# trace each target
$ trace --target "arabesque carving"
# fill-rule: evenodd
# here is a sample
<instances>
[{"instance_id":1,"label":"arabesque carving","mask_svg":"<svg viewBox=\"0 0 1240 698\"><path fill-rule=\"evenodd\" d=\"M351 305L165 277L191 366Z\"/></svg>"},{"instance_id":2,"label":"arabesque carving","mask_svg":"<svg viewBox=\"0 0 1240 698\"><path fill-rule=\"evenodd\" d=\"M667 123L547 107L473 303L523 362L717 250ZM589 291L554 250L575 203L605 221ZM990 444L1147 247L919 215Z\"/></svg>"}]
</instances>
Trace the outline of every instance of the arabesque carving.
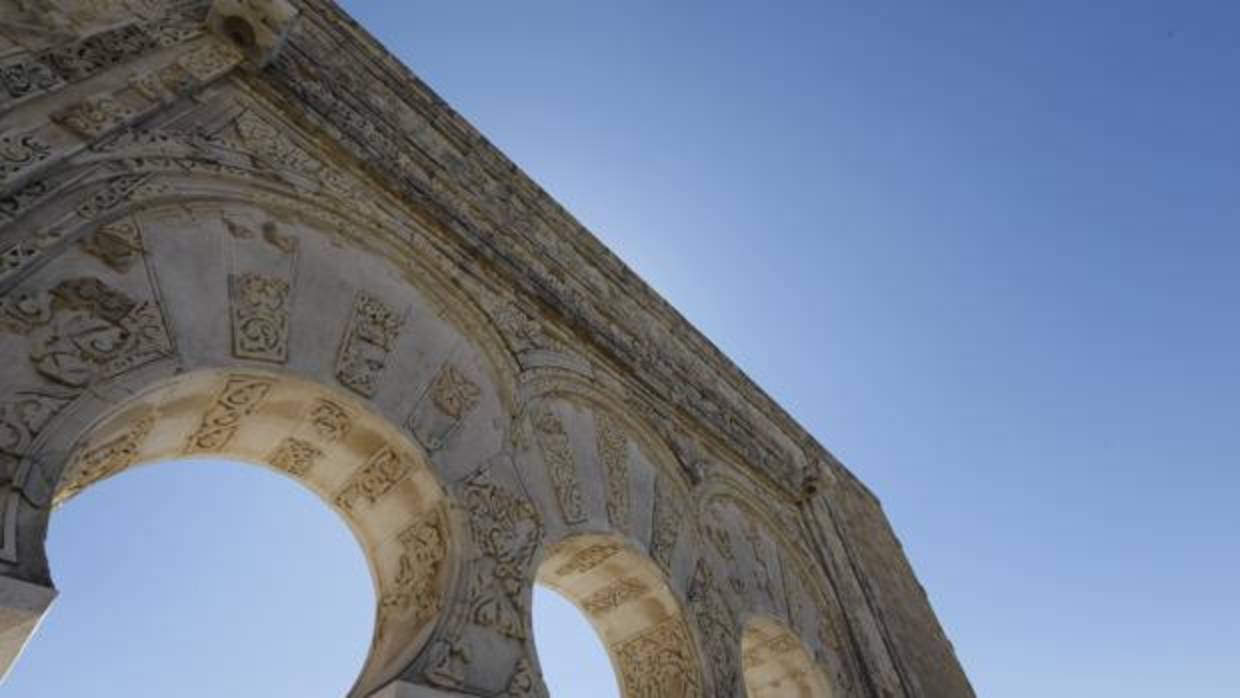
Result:
<instances>
[{"instance_id":1,"label":"arabesque carving","mask_svg":"<svg viewBox=\"0 0 1240 698\"><path fill-rule=\"evenodd\" d=\"M561 514L566 523L578 523L584 521L586 517L576 470L572 447L560 417L548 406L540 406L533 411L531 418L536 440L539 445Z\"/></svg>"},{"instance_id":2,"label":"arabesque carving","mask_svg":"<svg viewBox=\"0 0 1240 698\"><path fill-rule=\"evenodd\" d=\"M286 362L288 355L288 339L290 283L284 279L251 273L230 276L233 353L239 358L260 360L278 363Z\"/></svg>"}]
</instances>

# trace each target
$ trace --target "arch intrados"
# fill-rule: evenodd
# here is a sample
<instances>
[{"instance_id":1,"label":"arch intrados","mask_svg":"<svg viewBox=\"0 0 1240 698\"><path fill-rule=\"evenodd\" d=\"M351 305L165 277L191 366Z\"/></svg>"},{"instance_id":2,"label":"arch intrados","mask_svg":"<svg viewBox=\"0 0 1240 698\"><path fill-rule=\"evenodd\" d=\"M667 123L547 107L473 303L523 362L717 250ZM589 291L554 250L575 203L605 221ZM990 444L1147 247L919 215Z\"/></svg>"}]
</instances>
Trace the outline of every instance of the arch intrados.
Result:
<instances>
[{"instance_id":1,"label":"arch intrados","mask_svg":"<svg viewBox=\"0 0 1240 698\"><path fill-rule=\"evenodd\" d=\"M457 537L447 516L445 495L419 448L385 419L343 392L294 376L261 371L205 369L164 380L125 401L86 429L73 448L58 479L53 501L59 505L99 481L134 467L189 458L219 458L273 469L315 492L348 525L367 561L377 602L371 648L351 695L365 695L393 677L415 657L435 625L454 566L450 541Z\"/></svg>"},{"instance_id":2,"label":"arch intrados","mask_svg":"<svg viewBox=\"0 0 1240 698\"><path fill-rule=\"evenodd\" d=\"M700 695L703 687L700 656L682 604L659 566L642 551L619 536L607 534L578 534L554 544L537 568L536 580L571 601L591 623L605 647L625 698L659 695L690 697Z\"/></svg>"},{"instance_id":3,"label":"arch intrados","mask_svg":"<svg viewBox=\"0 0 1240 698\"><path fill-rule=\"evenodd\" d=\"M754 615L745 624L741 642L742 672L748 698L837 698L822 670L813 659L813 655L802 640L782 622L769 616Z\"/></svg>"}]
</instances>

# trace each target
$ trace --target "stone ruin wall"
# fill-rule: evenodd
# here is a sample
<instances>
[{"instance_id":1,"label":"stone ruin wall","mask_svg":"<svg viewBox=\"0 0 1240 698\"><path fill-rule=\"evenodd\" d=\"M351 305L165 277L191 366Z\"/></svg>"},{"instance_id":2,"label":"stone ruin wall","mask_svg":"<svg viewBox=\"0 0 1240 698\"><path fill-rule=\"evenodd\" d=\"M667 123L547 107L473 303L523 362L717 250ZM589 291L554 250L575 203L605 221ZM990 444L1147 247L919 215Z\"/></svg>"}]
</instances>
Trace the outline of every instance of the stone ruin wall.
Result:
<instances>
[{"instance_id":1,"label":"stone ruin wall","mask_svg":"<svg viewBox=\"0 0 1240 698\"><path fill-rule=\"evenodd\" d=\"M875 497L834 457L582 226L342 11L327 1L8 0L0 4L0 358L0 583L0 658L11 660L55 595L41 544L53 507L98 480L141 462L205 453L261 463L299 479L340 512L362 541L379 591L375 640L355 695L544 695L528 627L529 590L536 579L566 594L587 612L607 644L626 695L784 695L779 688L822 674L803 695L969 697L973 693ZM619 622L611 612L625 602L642 604L641 621ZM778 659L784 646L802 659Z\"/></svg>"}]
</instances>

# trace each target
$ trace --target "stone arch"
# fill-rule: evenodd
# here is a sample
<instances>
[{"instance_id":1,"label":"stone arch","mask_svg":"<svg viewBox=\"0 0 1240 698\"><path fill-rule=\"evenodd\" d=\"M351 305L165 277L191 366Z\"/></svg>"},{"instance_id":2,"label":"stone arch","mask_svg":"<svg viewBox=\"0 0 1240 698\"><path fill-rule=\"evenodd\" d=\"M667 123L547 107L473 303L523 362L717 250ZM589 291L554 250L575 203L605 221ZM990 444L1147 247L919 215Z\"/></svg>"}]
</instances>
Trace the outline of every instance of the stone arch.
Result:
<instances>
[{"instance_id":1,"label":"stone arch","mask_svg":"<svg viewBox=\"0 0 1240 698\"><path fill-rule=\"evenodd\" d=\"M616 535L585 535L570 536L553 545L538 567L537 580L573 602L589 620L602 640L618 676L623 698L654 698L668 696L691 698L705 694L702 660L682 605L664 572L644 553Z\"/></svg>"},{"instance_id":2,"label":"stone arch","mask_svg":"<svg viewBox=\"0 0 1240 698\"><path fill-rule=\"evenodd\" d=\"M763 618L778 624L794 635L826 678L832 696L852 695L859 685L860 661L851 644L842 607L832 583L810 557L800 537L804 535L796 508L769 491L763 495L761 486L750 480L742 480L733 474L717 474L706 483L697 501L697 519L705 543L707 566L720 574L718 588L737 608L743 631L748 631L751 618Z\"/></svg>"},{"instance_id":3,"label":"stone arch","mask_svg":"<svg viewBox=\"0 0 1240 698\"><path fill-rule=\"evenodd\" d=\"M767 616L754 616L747 622L742 638L742 670L747 698L835 698L837 694L803 642L781 622Z\"/></svg>"},{"instance_id":4,"label":"stone arch","mask_svg":"<svg viewBox=\"0 0 1240 698\"><path fill-rule=\"evenodd\" d=\"M605 532L627 539L633 545L644 550L675 583L686 581L691 571L692 556L678 552L694 543L694 526L688 524L693 484L680 467L674 452L660 434L615 394L621 390L599 368L584 372L546 367L528 371L520 388L521 403L514 428L514 444L520 473L535 502L543 508L551 540L574 534Z\"/></svg>"},{"instance_id":5,"label":"stone arch","mask_svg":"<svg viewBox=\"0 0 1240 698\"><path fill-rule=\"evenodd\" d=\"M159 380L96 416L69 448L50 495L54 508L97 482L139 465L188 457L217 457L264 466L292 478L318 495L349 525L368 562L376 594L375 629L367 659L351 695L366 695L395 676L418 653L438 619L454 568L454 531L447 510L444 494L422 450L395 426L346 392L288 374L247 369L204 369ZM22 533L25 542L42 539L51 511L42 508Z\"/></svg>"}]
</instances>

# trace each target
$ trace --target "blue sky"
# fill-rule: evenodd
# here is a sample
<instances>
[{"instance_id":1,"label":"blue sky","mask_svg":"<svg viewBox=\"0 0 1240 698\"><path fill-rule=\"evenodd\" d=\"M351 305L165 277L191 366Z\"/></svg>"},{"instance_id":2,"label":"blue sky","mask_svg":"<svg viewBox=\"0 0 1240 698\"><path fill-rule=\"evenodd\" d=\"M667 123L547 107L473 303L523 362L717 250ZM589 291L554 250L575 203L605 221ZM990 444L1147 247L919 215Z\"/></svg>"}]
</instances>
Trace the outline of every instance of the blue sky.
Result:
<instances>
[{"instance_id":1,"label":"blue sky","mask_svg":"<svg viewBox=\"0 0 1240 698\"><path fill-rule=\"evenodd\" d=\"M1240 651L1240 506L1240 272L1240 69L1240 5L1222 2L794 3L664 2L402 3L349 1L344 6L676 306L878 493L980 696L1229 696ZM161 614L175 620L222 587L235 595L238 615L275 602L252 599L244 560L262 560L222 523L253 507L259 542L289 540L288 561L260 565L265 575L307 564L322 573L281 577L331 585L340 567L364 568L346 535L309 549L301 522L319 515L295 488L264 473L227 466L228 475L272 484L261 500L242 505L217 471L153 467L89 492L53 520L52 564L65 596L3 695L67 695L14 688L59 647L90 663L130 661L132 638L176 630L151 621L125 628L108 580L151 539L185 566L185 578L150 585L177 591ZM238 651L304 642L286 666L324 672L337 661L346 686L360 665L367 633L327 603L321 625ZM169 642L149 681L168 674L191 688L219 671L210 654L186 656ZM191 493L167 512L154 495L162 469ZM242 691L243 667L231 672L229 695L291 695L274 683ZM205 557L191 560L174 525L192 529ZM543 643L544 669L582 665ZM56 629L72 617L92 619L67 638ZM314 643L355 638L337 653ZM323 510L322 531L345 530Z\"/></svg>"}]
</instances>

